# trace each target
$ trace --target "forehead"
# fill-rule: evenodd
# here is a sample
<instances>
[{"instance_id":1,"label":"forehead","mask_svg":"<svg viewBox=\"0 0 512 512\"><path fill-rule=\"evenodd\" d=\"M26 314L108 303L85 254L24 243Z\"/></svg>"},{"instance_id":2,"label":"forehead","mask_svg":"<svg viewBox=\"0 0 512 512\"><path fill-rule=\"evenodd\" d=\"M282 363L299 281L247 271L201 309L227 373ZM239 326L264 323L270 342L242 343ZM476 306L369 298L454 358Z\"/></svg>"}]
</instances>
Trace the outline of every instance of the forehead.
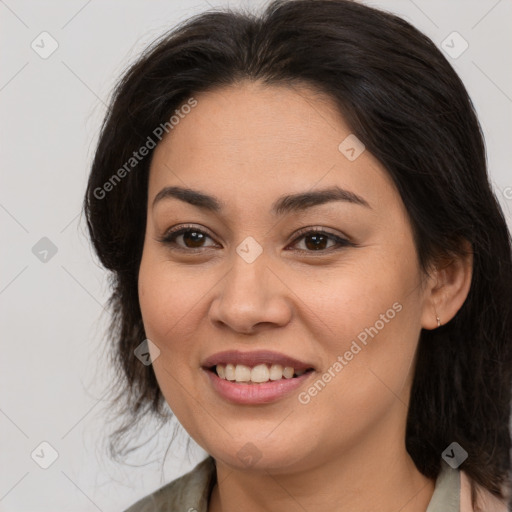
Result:
<instances>
[{"instance_id":1,"label":"forehead","mask_svg":"<svg viewBox=\"0 0 512 512\"><path fill-rule=\"evenodd\" d=\"M156 150L157 154L172 144L174 152L185 158L194 160L208 153L215 153L216 158L239 159L250 156L253 163L271 159L283 162L304 157L304 153L310 150L322 140L322 146L335 145L341 134L350 131L336 111L335 105L329 97L304 86L266 85L260 82L245 81L238 84L194 95L198 105L175 125Z\"/></svg>"},{"instance_id":2,"label":"forehead","mask_svg":"<svg viewBox=\"0 0 512 512\"><path fill-rule=\"evenodd\" d=\"M354 137L331 98L306 86L265 85L259 82L245 82L194 95L197 105L181 118L157 146L151 163L149 196L154 197L164 186L177 185L208 190L220 197L228 195L234 200L244 196L244 189L260 197L335 185L350 189L355 193L373 197L375 201L396 200L396 191L390 177L383 167L367 150L354 160L348 159L339 148L341 143Z\"/></svg>"}]
</instances>

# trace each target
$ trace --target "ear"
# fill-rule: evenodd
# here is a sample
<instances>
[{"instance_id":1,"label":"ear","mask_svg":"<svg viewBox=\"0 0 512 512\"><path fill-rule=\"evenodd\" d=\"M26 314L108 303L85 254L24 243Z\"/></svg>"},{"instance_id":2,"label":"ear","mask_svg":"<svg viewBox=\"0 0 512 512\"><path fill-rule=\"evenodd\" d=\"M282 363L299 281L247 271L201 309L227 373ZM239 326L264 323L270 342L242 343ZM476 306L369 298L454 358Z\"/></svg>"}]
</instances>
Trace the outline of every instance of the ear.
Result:
<instances>
[{"instance_id":1,"label":"ear","mask_svg":"<svg viewBox=\"0 0 512 512\"><path fill-rule=\"evenodd\" d=\"M434 329L438 327L437 316L443 326L453 318L462 306L468 295L471 283L473 270L473 251L470 242L465 240L461 243L464 254L446 257L439 260L429 275L425 289L425 297L421 319L421 324L424 329Z\"/></svg>"}]
</instances>

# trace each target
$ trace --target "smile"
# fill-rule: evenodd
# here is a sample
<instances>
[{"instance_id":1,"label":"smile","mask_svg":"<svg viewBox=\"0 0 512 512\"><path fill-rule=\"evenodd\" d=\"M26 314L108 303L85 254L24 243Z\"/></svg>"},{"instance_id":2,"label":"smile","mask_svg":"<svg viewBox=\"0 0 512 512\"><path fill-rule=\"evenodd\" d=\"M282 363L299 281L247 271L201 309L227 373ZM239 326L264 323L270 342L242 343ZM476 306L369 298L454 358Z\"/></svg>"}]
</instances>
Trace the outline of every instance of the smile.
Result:
<instances>
[{"instance_id":1,"label":"smile","mask_svg":"<svg viewBox=\"0 0 512 512\"><path fill-rule=\"evenodd\" d=\"M264 404L273 402L285 397L302 385L316 371L313 365L276 352L259 350L250 352L228 351L215 354L202 362L202 369L208 377L209 384L218 395L229 402L239 404Z\"/></svg>"},{"instance_id":2,"label":"smile","mask_svg":"<svg viewBox=\"0 0 512 512\"><path fill-rule=\"evenodd\" d=\"M259 364L253 367L241 364L230 364L225 365L219 364L209 369L215 372L220 378L242 384L259 384L271 381L277 381L283 379L289 379L303 375L307 371L313 370L300 369L296 370L292 367L288 366L284 367L279 364Z\"/></svg>"}]
</instances>

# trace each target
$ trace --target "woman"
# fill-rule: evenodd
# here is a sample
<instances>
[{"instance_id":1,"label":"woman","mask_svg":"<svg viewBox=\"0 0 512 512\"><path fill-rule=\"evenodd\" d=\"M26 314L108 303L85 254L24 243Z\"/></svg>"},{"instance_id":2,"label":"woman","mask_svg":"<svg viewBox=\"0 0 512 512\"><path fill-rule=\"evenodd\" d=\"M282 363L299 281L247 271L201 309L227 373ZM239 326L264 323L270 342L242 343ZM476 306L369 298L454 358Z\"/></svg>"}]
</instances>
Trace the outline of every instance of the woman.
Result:
<instances>
[{"instance_id":1,"label":"woman","mask_svg":"<svg viewBox=\"0 0 512 512\"><path fill-rule=\"evenodd\" d=\"M347 0L293 0L273 2L261 16L231 12L209 12L189 20L150 47L119 82L101 133L89 181L85 205L91 237L103 265L113 273L113 337L123 386L118 397L126 400L132 424L151 411L166 418L167 404L187 432L210 456L191 472L135 504L129 511L194 510L215 512L235 510L437 511L505 511L510 494L510 415L512 371L512 264L510 240L504 217L490 188L480 128L466 90L450 65L429 39L398 17Z\"/></svg>"}]
</instances>

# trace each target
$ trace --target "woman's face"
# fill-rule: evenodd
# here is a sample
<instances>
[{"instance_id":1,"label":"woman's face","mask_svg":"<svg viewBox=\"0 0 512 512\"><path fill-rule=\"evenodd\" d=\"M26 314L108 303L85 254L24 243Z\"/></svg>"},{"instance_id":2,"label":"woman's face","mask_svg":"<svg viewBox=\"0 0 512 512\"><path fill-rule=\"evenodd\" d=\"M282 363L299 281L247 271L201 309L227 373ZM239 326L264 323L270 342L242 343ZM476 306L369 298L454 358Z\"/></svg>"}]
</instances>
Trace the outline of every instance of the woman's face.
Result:
<instances>
[{"instance_id":1,"label":"woman's face","mask_svg":"<svg viewBox=\"0 0 512 512\"><path fill-rule=\"evenodd\" d=\"M386 443L390 450L403 447L408 399L418 338L426 317L434 315L427 301L406 211L398 193L382 165L357 142L329 99L310 89L245 83L193 96L198 102L156 147L150 169L146 234L139 276L139 298L147 337L160 351L152 364L164 397L184 428L209 454L233 467L254 467L285 471L289 468L306 468L350 453L356 447L367 451ZM277 365L294 367L301 374L299 362L285 361L285 356L300 361L308 371L292 378ZM170 188L189 189L208 197L200 201ZM226 365L223 380L209 368L219 361ZM169 230L189 229L171 238ZM231 382L232 377L252 382ZM234 353L211 358L227 350Z\"/></svg>"}]
</instances>

